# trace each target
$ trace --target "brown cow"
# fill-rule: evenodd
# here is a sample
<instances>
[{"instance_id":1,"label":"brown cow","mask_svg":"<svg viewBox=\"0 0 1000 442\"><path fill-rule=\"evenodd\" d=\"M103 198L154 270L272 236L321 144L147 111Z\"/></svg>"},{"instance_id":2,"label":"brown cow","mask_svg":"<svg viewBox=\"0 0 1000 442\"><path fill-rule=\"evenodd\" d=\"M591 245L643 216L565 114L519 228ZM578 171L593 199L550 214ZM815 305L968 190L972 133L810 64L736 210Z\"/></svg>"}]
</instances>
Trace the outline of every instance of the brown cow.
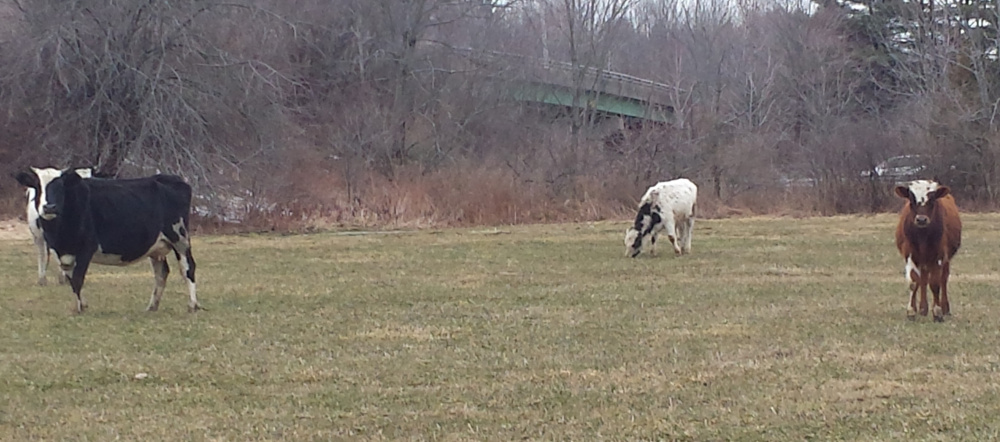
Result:
<instances>
[{"instance_id":1,"label":"brown cow","mask_svg":"<svg viewBox=\"0 0 1000 442\"><path fill-rule=\"evenodd\" d=\"M917 313L916 294L920 290L919 315L927 316L928 306L926 294L928 283L933 293L933 316L935 321L942 322L945 315L951 315L947 292L947 283L950 272L950 261L959 249L961 241L961 224L958 209L948 187L940 185L933 181L919 180L895 187L895 194L907 200L901 211L896 233L896 245L906 262L904 272L909 285L910 300L907 312L908 319L914 319Z\"/></svg>"}]
</instances>

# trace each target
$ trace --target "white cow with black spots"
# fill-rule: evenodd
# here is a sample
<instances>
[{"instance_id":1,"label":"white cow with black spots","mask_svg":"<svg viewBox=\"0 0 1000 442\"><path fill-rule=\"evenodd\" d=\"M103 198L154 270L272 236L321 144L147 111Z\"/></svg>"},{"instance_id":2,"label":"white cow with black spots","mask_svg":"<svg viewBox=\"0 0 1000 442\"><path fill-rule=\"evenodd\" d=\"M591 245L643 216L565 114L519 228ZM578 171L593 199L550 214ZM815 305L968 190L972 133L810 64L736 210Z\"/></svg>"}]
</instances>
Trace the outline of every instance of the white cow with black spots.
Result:
<instances>
[{"instance_id":1,"label":"white cow with black spots","mask_svg":"<svg viewBox=\"0 0 1000 442\"><path fill-rule=\"evenodd\" d=\"M665 231L674 249L676 255L688 254L691 250L691 239L696 213L697 186L688 179L682 178L659 183L649 188L640 201L634 225L627 230L625 236L626 256L635 257L640 253L646 236L650 238L651 254L655 254L655 247L657 236L661 231Z\"/></svg>"}]
</instances>

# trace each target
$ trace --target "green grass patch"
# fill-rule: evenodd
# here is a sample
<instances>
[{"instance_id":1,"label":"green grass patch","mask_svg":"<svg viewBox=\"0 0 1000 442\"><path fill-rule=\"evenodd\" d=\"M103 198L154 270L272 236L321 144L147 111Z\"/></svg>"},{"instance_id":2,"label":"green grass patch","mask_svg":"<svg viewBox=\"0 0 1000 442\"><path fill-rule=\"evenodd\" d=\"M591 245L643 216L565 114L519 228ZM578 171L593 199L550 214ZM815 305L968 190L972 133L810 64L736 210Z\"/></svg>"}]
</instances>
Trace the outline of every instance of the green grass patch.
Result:
<instances>
[{"instance_id":1,"label":"green grass patch","mask_svg":"<svg viewBox=\"0 0 1000 442\"><path fill-rule=\"evenodd\" d=\"M907 322L903 263L893 244L894 215L861 217L698 220L691 255L625 258L622 239L627 222L547 225L366 234L255 235L195 237L193 251L198 264L199 299L207 311L186 313L186 288L175 260L159 313L144 312L154 282L149 266L92 267L84 289L90 309L75 316L68 286L37 287L31 241L0 241L0 440L328 440L333 439L572 440L891 440L906 439L983 440L1000 433L1000 320L1000 215L966 215L963 248L954 261L951 287L953 316L940 325L927 318Z\"/></svg>"}]
</instances>

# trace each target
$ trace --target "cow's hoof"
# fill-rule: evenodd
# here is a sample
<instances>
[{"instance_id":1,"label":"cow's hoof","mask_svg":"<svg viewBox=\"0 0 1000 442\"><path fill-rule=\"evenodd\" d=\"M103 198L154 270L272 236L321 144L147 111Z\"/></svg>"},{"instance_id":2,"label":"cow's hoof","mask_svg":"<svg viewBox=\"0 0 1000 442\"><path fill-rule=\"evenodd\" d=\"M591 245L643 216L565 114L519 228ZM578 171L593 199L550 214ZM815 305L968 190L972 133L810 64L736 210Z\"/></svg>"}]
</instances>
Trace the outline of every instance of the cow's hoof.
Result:
<instances>
[{"instance_id":1,"label":"cow's hoof","mask_svg":"<svg viewBox=\"0 0 1000 442\"><path fill-rule=\"evenodd\" d=\"M943 308L935 306L933 310L933 318L935 322L943 322L944 320L944 314L942 309Z\"/></svg>"},{"instance_id":2,"label":"cow's hoof","mask_svg":"<svg viewBox=\"0 0 1000 442\"><path fill-rule=\"evenodd\" d=\"M151 305L147 307L146 311L149 312L153 312L158 311L158 306L156 305Z\"/></svg>"},{"instance_id":3,"label":"cow's hoof","mask_svg":"<svg viewBox=\"0 0 1000 442\"><path fill-rule=\"evenodd\" d=\"M47 280L44 278L40 278L37 283L40 286L46 286L47 284Z\"/></svg>"},{"instance_id":4,"label":"cow's hoof","mask_svg":"<svg viewBox=\"0 0 1000 442\"><path fill-rule=\"evenodd\" d=\"M200 310L204 310L201 306L196 304L196 305L188 307L188 311L189 313L193 313L198 311Z\"/></svg>"}]
</instances>

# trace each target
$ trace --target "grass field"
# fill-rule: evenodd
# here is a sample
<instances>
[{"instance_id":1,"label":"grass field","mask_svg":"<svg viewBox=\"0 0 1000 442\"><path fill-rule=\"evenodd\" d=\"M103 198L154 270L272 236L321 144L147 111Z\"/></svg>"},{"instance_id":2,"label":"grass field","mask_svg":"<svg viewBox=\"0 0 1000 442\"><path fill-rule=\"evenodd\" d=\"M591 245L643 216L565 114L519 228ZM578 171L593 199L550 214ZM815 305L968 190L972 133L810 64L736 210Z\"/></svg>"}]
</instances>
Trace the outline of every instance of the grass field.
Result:
<instances>
[{"instance_id":1,"label":"grass field","mask_svg":"<svg viewBox=\"0 0 1000 442\"><path fill-rule=\"evenodd\" d=\"M66 286L37 287L31 241L0 239L0 440L329 440L333 439L542 440L798 440L989 439L1000 433L1000 215L966 215L963 248L953 262L952 315L942 325L925 318L907 322L902 264L893 243L894 216L700 220L695 227L692 255L625 258L622 237L626 222L363 234L258 235L195 237L200 301L207 311L186 313L186 290L174 260L160 312L144 312L154 278L146 263L126 268L92 267L84 290L91 308L83 315L71 315L72 297Z\"/></svg>"}]
</instances>

